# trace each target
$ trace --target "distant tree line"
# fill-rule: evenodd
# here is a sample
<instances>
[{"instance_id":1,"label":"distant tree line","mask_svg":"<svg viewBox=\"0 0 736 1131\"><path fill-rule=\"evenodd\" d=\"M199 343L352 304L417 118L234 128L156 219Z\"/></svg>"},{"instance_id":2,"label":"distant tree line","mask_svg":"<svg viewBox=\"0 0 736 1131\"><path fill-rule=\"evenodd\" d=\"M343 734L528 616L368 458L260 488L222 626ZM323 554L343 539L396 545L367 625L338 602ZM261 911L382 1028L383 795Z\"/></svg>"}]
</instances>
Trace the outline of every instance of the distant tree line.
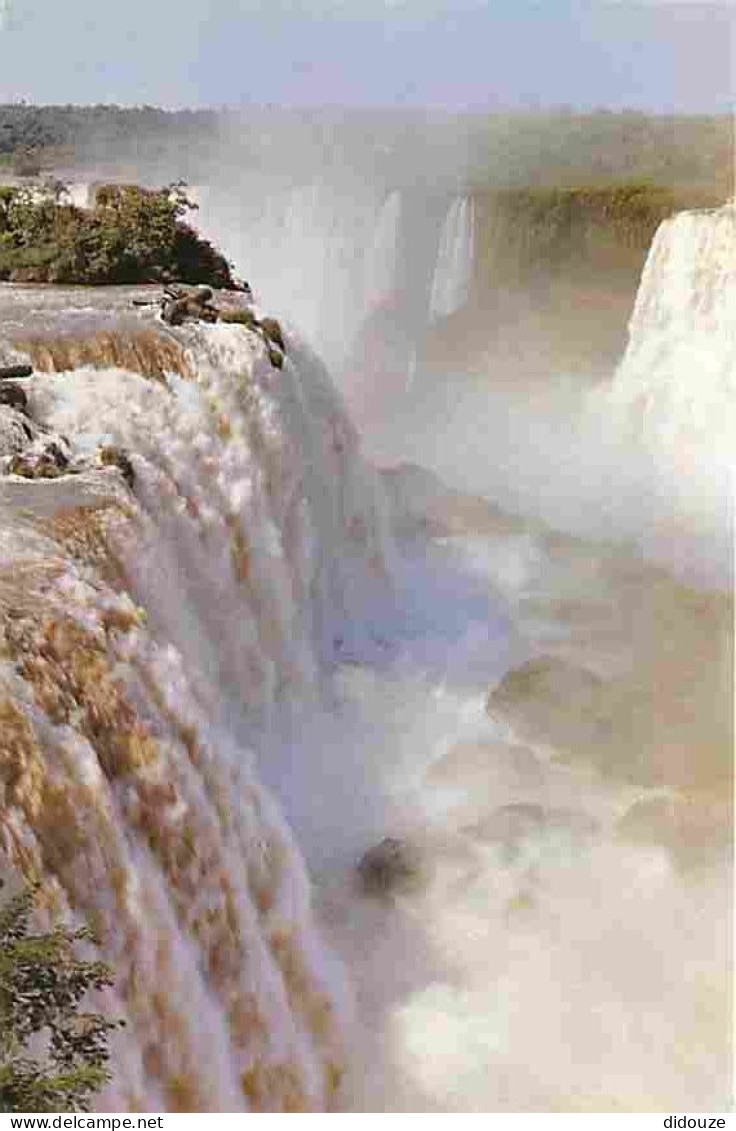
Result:
<instances>
[{"instance_id":1,"label":"distant tree line","mask_svg":"<svg viewBox=\"0 0 736 1131\"><path fill-rule=\"evenodd\" d=\"M549 186L651 180L669 187L709 187L726 196L733 193L733 124L730 115L694 116L652 116L634 110L580 112L566 107L548 111L453 114L396 109L391 111L283 110L273 107L252 107L241 111L208 109L169 111L154 107L82 106L42 106L0 104L0 160L31 152L44 155L46 166L131 162L137 169L166 168L166 175L192 177L212 166L309 175L350 166L397 185L430 178L482 187Z\"/></svg>"},{"instance_id":2,"label":"distant tree line","mask_svg":"<svg viewBox=\"0 0 736 1131\"><path fill-rule=\"evenodd\" d=\"M212 126L216 112L208 110L168 111L150 106L133 108L110 105L78 106L37 106L24 103L0 104L0 154L11 154L20 148L43 148L66 147L85 153L104 147L122 143L130 139L138 139L175 132L179 137L204 131Z\"/></svg>"}]
</instances>

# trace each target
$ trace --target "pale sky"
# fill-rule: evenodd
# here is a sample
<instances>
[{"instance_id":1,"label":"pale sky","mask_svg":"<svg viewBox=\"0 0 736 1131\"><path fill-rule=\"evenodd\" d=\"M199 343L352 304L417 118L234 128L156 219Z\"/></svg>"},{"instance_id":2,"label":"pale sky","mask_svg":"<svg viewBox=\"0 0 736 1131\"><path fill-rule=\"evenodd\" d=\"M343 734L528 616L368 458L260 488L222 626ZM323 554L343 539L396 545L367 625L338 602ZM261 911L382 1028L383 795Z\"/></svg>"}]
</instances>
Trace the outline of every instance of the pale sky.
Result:
<instances>
[{"instance_id":1,"label":"pale sky","mask_svg":"<svg viewBox=\"0 0 736 1131\"><path fill-rule=\"evenodd\" d=\"M702 112L728 109L733 103L734 4L719 0L316 0L49 0L0 0L0 100L11 101L183 105L256 104L444 107L453 110L517 106L631 107L655 111Z\"/></svg>"}]
</instances>

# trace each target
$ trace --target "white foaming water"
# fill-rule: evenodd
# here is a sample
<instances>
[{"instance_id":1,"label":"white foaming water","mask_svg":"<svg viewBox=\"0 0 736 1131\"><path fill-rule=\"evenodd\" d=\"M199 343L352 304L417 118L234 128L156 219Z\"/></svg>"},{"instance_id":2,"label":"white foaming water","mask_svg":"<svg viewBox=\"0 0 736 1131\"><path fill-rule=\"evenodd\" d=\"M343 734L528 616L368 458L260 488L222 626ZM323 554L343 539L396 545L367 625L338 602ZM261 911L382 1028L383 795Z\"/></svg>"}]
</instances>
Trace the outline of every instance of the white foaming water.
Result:
<instances>
[{"instance_id":1,"label":"white foaming water","mask_svg":"<svg viewBox=\"0 0 736 1131\"><path fill-rule=\"evenodd\" d=\"M399 260L401 245L402 196L398 190L394 190L386 199L381 209L376 226L374 239L366 254L364 291L366 312L395 298L401 285L401 280Z\"/></svg>"},{"instance_id":2,"label":"white foaming water","mask_svg":"<svg viewBox=\"0 0 736 1131\"><path fill-rule=\"evenodd\" d=\"M133 452L138 503L125 496L113 471L79 478L77 509L106 490L123 511L100 558L90 514L70 515L69 485L4 481L2 501L13 505L7 555L20 570L30 625L11 628L2 677L8 684L22 775L4 831L16 854L55 878L76 908L102 916L130 1027L116 1055L118 1082L108 1101L191 1110L312 1110L334 1103L365 1111L613 1111L722 1108L728 1104L727 877L719 866L687 870L669 841L625 832L648 806L672 807L696 842L718 805L691 767L709 761L698 731L678 764L681 710L669 732L647 696L665 674L696 716L708 687L710 619L697 600L683 628L680 590L606 551L560 545L526 529L418 544L399 555L384 535L381 497L325 372L291 334L284 371L272 371L255 342L240 330L217 327L191 333L195 380L170 379L166 390L121 372L80 372L37 384L32 407L59 431L124 444ZM584 396L572 381L514 397L484 376L427 391L418 381L411 410L373 442L439 467L452 480L584 534L630 536L671 556L690 527L662 485L654 449L642 445L640 417L614 411L616 386ZM381 903L362 898L351 879L356 855L384 835L407 835L423 849L433 874L423 892ZM508 670L529 657L552 657L563 690L535 730L487 700ZM89 676L71 665L58 619L88 628L99 647ZM97 708L113 733L125 722L138 745L111 746L79 706L95 681L105 693ZM357 997L358 1025L350 1027L350 1004L324 934L345 959ZM20 511L32 501L58 524L31 529ZM315 929L301 853L313 871L321 935ZM704 351L711 323L694 314L688 333ZM700 273L712 249L686 257L677 270ZM348 1092L333 1098L347 1059L356 1068ZM665 261L641 286L669 286ZM78 811L94 822L94 836L80 841ZM71 562L67 545L71 519L79 526ZM697 544L702 559L715 551L705 534ZM58 492L56 510L34 488ZM666 627L665 668L659 653L661 621Z\"/></svg>"},{"instance_id":3,"label":"white foaming water","mask_svg":"<svg viewBox=\"0 0 736 1131\"><path fill-rule=\"evenodd\" d=\"M56 483L1 479L0 603L4 641L0 683L0 720L3 736L0 820L3 847L15 863L44 881L48 899L94 920L118 979L110 1008L129 1022L114 1048L115 1079L103 1102L115 1110L323 1110L333 1104L346 1064L344 1043L348 1012L341 973L315 930L304 869L290 832L254 773L254 752L277 713L320 698L326 662L337 648L372 655L381 621L372 607L390 591L379 493L357 450L357 439L320 364L294 341L282 370L272 369L261 341L239 327L216 327L186 338L194 381L171 376L167 388L120 370L79 370L33 383L31 409L47 426L67 433L81 453L105 442L126 445L136 469L135 500L115 472L90 470Z\"/></svg>"},{"instance_id":4,"label":"white foaming water","mask_svg":"<svg viewBox=\"0 0 736 1131\"><path fill-rule=\"evenodd\" d=\"M458 197L451 205L442 229L432 286L429 308L430 321L453 314L462 308L468 301L472 279L474 252L474 204L470 197Z\"/></svg>"}]
</instances>

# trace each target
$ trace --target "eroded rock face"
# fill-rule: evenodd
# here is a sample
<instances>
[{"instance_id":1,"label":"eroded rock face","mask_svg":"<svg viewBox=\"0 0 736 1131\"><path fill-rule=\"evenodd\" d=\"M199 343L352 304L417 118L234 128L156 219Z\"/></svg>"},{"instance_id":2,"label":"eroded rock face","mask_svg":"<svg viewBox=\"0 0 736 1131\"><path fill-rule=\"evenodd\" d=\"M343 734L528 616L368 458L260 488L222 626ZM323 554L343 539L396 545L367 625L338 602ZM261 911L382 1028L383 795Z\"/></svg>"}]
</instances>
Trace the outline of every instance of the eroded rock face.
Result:
<instances>
[{"instance_id":1,"label":"eroded rock face","mask_svg":"<svg viewBox=\"0 0 736 1131\"><path fill-rule=\"evenodd\" d=\"M357 865L357 873L364 891L368 894L377 896L409 891L421 886L425 877L425 871L421 855L416 847L403 840L388 836L378 844L366 851Z\"/></svg>"},{"instance_id":2,"label":"eroded rock face","mask_svg":"<svg viewBox=\"0 0 736 1131\"><path fill-rule=\"evenodd\" d=\"M19 385L10 381L4 381L0 386L0 405L6 405L18 411L25 411L27 407L27 397L23 388Z\"/></svg>"},{"instance_id":3,"label":"eroded rock face","mask_svg":"<svg viewBox=\"0 0 736 1131\"><path fill-rule=\"evenodd\" d=\"M105 466L111 466L116 467L121 473L127 484L132 488L135 482L135 473L132 462L129 455L121 448L113 445L108 445L100 449L99 454L100 462Z\"/></svg>"},{"instance_id":4,"label":"eroded rock face","mask_svg":"<svg viewBox=\"0 0 736 1131\"><path fill-rule=\"evenodd\" d=\"M264 333L270 342L274 343L282 352L285 352L285 343L282 329L280 323L275 319L271 317L261 319L260 325Z\"/></svg>"}]
</instances>

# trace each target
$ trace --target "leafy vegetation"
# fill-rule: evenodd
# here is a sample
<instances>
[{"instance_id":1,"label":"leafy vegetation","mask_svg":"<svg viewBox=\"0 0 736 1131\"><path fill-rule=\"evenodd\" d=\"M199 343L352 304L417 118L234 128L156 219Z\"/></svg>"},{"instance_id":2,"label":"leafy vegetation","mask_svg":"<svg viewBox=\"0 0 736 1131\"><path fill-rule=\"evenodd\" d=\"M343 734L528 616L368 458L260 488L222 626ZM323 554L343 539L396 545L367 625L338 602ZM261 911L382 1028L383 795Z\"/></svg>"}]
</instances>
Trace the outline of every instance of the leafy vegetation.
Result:
<instances>
[{"instance_id":1,"label":"leafy vegetation","mask_svg":"<svg viewBox=\"0 0 736 1131\"><path fill-rule=\"evenodd\" d=\"M695 116L651 115L632 110L616 112L604 110L588 113L562 109L557 111L489 116L484 121L472 148L470 181L479 188L541 187L590 185L604 188L617 183L650 183L688 190L699 189L717 193L721 202L734 192L733 151L733 125L730 115Z\"/></svg>"},{"instance_id":2,"label":"leafy vegetation","mask_svg":"<svg viewBox=\"0 0 736 1131\"><path fill-rule=\"evenodd\" d=\"M478 270L482 284L525 282L536 276L563 273L567 276L590 272L591 268L628 277L634 286L638 280L647 250L660 223L679 209L714 206L720 202L718 193L703 190L679 191L645 181L600 186L500 189L495 191L475 194L478 219Z\"/></svg>"},{"instance_id":3,"label":"leafy vegetation","mask_svg":"<svg viewBox=\"0 0 736 1131\"><path fill-rule=\"evenodd\" d=\"M300 172L306 177L340 166L364 170L366 175L398 184L456 182L458 177L478 188L591 184L648 180L672 186L715 188L724 197L733 193L733 126L730 114L703 116L648 115L634 110L581 112L573 108L470 114L453 114L404 110L283 109L253 106L246 111L185 110L168 112L154 107L82 106L42 106L0 104L0 156L10 161L18 150L35 151L46 170L125 163L137 169L192 179L221 168L224 155L230 168L253 168L293 177L295 150L299 153Z\"/></svg>"},{"instance_id":4,"label":"leafy vegetation","mask_svg":"<svg viewBox=\"0 0 736 1131\"><path fill-rule=\"evenodd\" d=\"M78 209L67 200L63 184L54 181L40 188L18 187L0 188L0 280L78 284L132 284L173 281L227 287L234 284L228 262L185 221L186 214L196 206L189 201L180 182L155 191L132 185L110 185L99 188L93 209Z\"/></svg>"},{"instance_id":5,"label":"leafy vegetation","mask_svg":"<svg viewBox=\"0 0 736 1131\"><path fill-rule=\"evenodd\" d=\"M122 1024L80 1009L83 999L90 990L100 990L112 984L111 971L101 962L80 960L75 954L80 944L95 940L88 929L70 930L59 926L47 934L31 933L31 918L38 889L30 887L0 906L0 1112L87 1111L94 1095L109 1079L108 1035Z\"/></svg>"}]
</instances>

